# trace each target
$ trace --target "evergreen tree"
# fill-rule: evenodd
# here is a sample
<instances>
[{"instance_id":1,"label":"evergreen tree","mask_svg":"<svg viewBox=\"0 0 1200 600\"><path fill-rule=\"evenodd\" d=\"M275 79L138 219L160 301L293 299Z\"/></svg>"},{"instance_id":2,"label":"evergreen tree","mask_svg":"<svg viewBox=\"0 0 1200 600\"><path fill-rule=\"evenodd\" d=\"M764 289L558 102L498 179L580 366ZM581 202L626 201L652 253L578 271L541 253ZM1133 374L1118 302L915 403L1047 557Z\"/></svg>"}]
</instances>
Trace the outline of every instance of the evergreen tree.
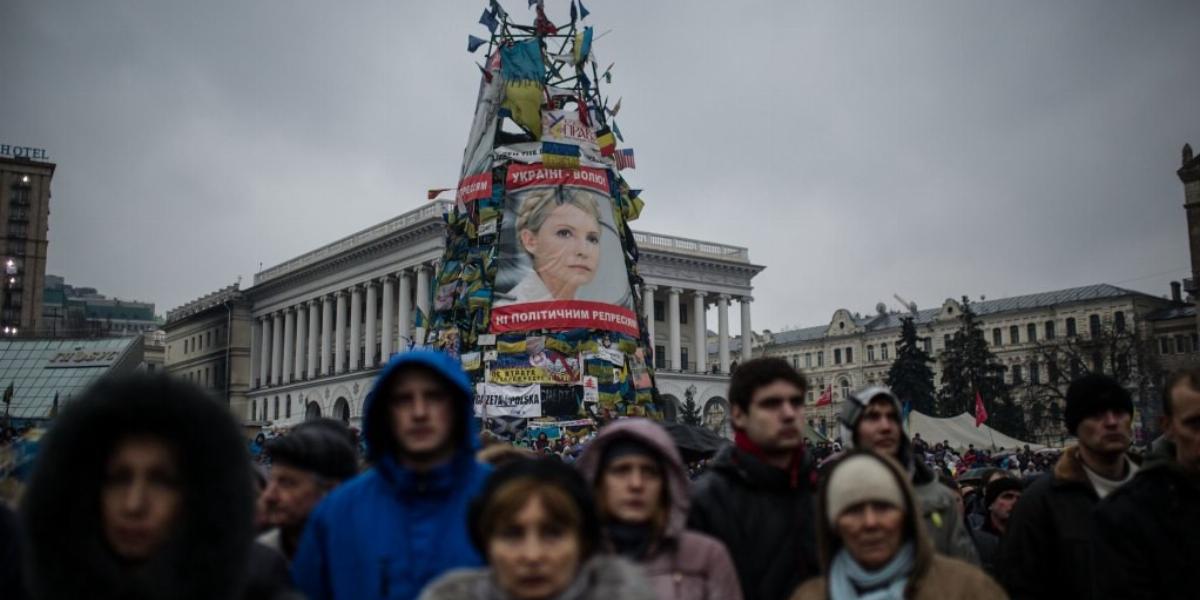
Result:
<instances>
[{"instance_id":1,"label":"evergreen tree","mask_svg":"<svg viewBox=\"0 0 1200 600\"><path fill-rule=\"evenodd\" d=\"M701 425L702 421L700 410L693 398L689 394L681 406L681 411L678 419L684 424L697 426Z\"/></svg>"},{"instance_id":2,"label":"evergreen tree","mask_svg":"<svg viewBox=\"0 0 1200 600\"><path fill-rule=\"evenodd\" d=\"M1026 436L1023 416L1010 397L1008 384L1004 380L1005 368L991 351L985 339L983 331L967 297L963 296L960 318L960 328L950 340L941 356L942 366L942 385L938 399L940 416L953 416L966 412L974 414L976 392L981 395L989 416L988 425L1011 436L1022 439Z\"/></svg>"},{"instance_id":3,"label":"evergreen tree","mask_svg":"<svg viewBox=\"0 0 1200 600\"><path fill-rule=\"evenodd\" d=\"M905 316L902 320L900 339L897 345L896 357L887 374L886 383L903 402L908 402L913 410L929 415L935 414L935 388L933 374L931 367L932 359L920 344L913 318Z\"/></svg>"}]
</instances>

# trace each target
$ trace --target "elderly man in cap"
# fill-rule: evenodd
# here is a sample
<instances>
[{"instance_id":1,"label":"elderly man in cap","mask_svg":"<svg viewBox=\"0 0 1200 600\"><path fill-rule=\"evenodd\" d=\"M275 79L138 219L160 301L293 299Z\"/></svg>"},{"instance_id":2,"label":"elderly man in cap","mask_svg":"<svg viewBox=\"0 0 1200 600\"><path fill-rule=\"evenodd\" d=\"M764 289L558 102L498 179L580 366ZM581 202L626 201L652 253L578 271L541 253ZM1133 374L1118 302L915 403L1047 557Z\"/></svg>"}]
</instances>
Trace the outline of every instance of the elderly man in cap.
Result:
<instances>
[{"instance_id":1,"label":"elderly man in cap","mask_svg":"<svg viewBox=\"0 0 1200 600\"><path fill-rule=\"evenodd\" d=\"M958 512L956 493L939 482L935 474L923 461L915 460L911 443L901 422L902 409L900 399L886 387L874 386L851 395L843 404L840 420L843 426L843 437L851 447L868 449L893 458L904 467L914 488L920 512L936 551L979 565L979 557L962 517Z\"/></svg>"},{"instance_id":2,"label":"elderly man in cap","mask_svg":"<svg viewBox=\"0 0 1200 600\"><path fill-rule=\"evenodd\" d=\"M271 460L272 466L261 500L265 510L267 522L274 527L260 536L260 542L281 552L290 562L294 555L310 513L331 490L357 473L357 457L352 433L342 422L330 419L318 419L303 423L286 435L274 438L266 444L265 451Z\"/></svg>"}]
</instances>

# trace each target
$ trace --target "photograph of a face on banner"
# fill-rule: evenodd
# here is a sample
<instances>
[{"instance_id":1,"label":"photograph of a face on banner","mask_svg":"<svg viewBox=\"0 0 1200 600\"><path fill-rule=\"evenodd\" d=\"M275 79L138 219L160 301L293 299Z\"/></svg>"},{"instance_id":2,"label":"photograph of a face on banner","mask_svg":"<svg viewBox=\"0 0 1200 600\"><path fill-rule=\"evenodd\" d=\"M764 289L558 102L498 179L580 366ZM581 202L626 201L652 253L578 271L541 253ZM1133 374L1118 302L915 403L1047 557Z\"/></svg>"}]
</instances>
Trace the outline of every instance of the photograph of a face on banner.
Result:
<instances>
[{"instance_id":1,"label":"photograph of a face on banner","mask_svg":"<svg viewBox=\"0 0 1200 600\"><path fill-rule=\"evenodd\" d=\"M496 309L520 309L524 305L552 303L559 307L576 306L585 303L609 305L613 310L632 316L633 302L621 242L614 222L612 198L607 194L607 173L600 169L548 169L538 165L512 165L499 241L500 263L496 279L494 300Z\"/></svg>"}]
</instances>

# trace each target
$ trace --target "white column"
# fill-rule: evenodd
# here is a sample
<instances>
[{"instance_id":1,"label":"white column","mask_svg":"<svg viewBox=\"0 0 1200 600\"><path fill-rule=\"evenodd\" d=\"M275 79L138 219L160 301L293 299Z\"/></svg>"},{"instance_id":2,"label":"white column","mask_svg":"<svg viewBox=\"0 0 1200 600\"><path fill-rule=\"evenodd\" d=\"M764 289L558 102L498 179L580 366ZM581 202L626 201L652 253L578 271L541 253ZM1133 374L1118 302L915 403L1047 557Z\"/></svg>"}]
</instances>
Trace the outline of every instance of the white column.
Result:
<instances>
[{"instance_id":1,"label":"white column","mask_svg":"<svg viewBox=\"0 0 1200 600\"><path fill-rule=\"evenodd\" d=\"M428 327L430 316L431 291L430 290L430 268L426 265L419 265L417 268L417 277L416 304L425 322L424 326L417 331L416 338L418 345L425 345L425 337Z\"/></svg>"},{"instance_id":2,"label":"white column","mask_svg":"<svg viewBox=\"0 0 1200 600\"><path fill-rule=\"evenodd\" d=\"M260 318L261 339L259 349L259 371L260 387L264 387L270 385L271 348L272 344L272 322L270 314Z\"/></svg>"},{"instance_id":3,"label":"white column","mask_svg":"<svg viewBox=\"0 0 1200 600\"><path fill-rule=\"evenodd\" d=\"M706 361L707 345L706 336L707 332L706 327L705 293L697 290L693 292L693 320L694 324L693 333L693 352L695 356L695 369L698 374L706 371Z\"/></svg>"},{"instance_id":4,"label":"white column","mask_svg":"<svg viewBox=\"0 0 1200 600\"><path fill-rule=\"evenodd\" d=\"M292 376L294 380L303 380L305 372L304 368L307 351L307 318L308 310L305 302L301 302L295 309L296 315L294 352L295 356Z\"/></svg>"},{"instance_id":5,"label":"white column","mask_svg":"<svg viewBox=\"0 0 1200 600\"><path fill-rule=\"evenodd\" d=\"M350 304L349 349L349 370L352 371L359 369L359 362L361 354L362 328L362 295L361 286L356 285L351 289Z\"/></svg>"},{"instance_id":6,"label":"white column","mask_svg":"<svg viewBox=\"0 0 1200 600\"><path fill-rule=\"evenodd\" d=\"M319 306L319 301L314 299L307 302L308 311L307 360L307 377L310 381L318 376L318 350L320 346L320 337L319 326L320 321Z\"/></svg>"},{"instance_id":7,"label":"white column","mask_svg":"<svg viewBox=\"0 0 1200 600\"><path fill-rule=\"evenodd\" d=\"M728 374L730 370L729 325L729 316L728 312L730 297L727 293L718 295L718 327L719 349L719 365L721 374Z\"/></svg>"},{"instance_id":8,"label":"white column","mask_svg":"<svg viewBox=\"0 0 1200 600\"><path fill-rule=\"evenodd\" d=\"M387 362L393 351L394 328L393 323L394 309L394 279L391 275L383 277L382 282L383 291L382 295L383 301L381 330L382 328L381 349L381 357L380 362Z\"/></svg>"},{"instance_id":9,"label":"white column","mask_svg":"<svg viewBox=\"0 0 1200 600\"><path fill-rule=\"evenodd\" d=\"M321 375L329 375L333 373L331 358L332 350L334 346L335 342L333 335L334 311L333 313L334 302L331 296L327 295L322 298L322 326L320 369Z\"/></svg>"},{"instance_id":10,"label":"white column","mask_svg":"<svg viewBox=\"0 0 1200 600\"><path fill-rule=\"evenodd\" d=\"M406 350L411 346L412 332L412 283L411 274L407 271L401 271L399 275L397 328L398 326L398 337L397 350L402 351Z\"/></svg>"},{"instance_id":11,"label":"white column","mask_svg":"<svg viewBox=\"0 0 1200 600\"><path fill-rule=\"evenodd\" d=\"M649 340L649 352L648 359L652 367L655 364L653 355L655 347L655 331L654 294L658 286L643 284L642 290L643 296L643 308L646 325L646 333Z\"/></svg>"},{"instance_id":12,"label":"white column","mask_svg":"<svg viewBox=\"0 0 1200 600\"><path fill-rule=\"evenodd\" d=\"M273 335L272 340L271 385L279 385L282 381L282 359L283 317L282 312L276 312L273 316L274 321L272 328Z\"/></svg>"},{"instance_id":13,"label":"white column","mask_svg":"<svg viewBox=\"0 0 1200 600\"><path fill-rule=\"evenodd\" d=\"M295 319L296 315L294 309L290 307L285 310L282 370L282 381L285 383L291 382L293 373L294 357Z\"/></svg>"},{"instance_id":14,"label":"white column","mask_svg":"<svg viewBox=\"0 0 1200 600\"><path fill-rule=\"evenodd\" d=\"M668 369L675 370L682 370L681 361L680 320L680 297L681 289L673 287L669 289L668 312L667 316L669 328L669 342Z\"/></svg>"},{"instance_id":15,"label":"white column","mask_svg":"<svg viewBox=\"0 0 1200 600\"><path fill-rule=\"evenodd\" d=\"M345 357L346 359L346 333L345 329L346 321L346 308L347 299L345 291L339 291L335 293L336 299L336 310L334 330L335 330L334 343L334 373L339 374L345 372L346 368Z\"/></svg>"},{"instance_id":16,"label":"white column","mask_svg":"<svg viewBox=\"0 0 1200 600\"><path fill-rule=\"evenodd\" d=\"M741 319L742 342L741 353L741 360L743 363L752 359L752 343L753 337L751 325L751 321L750 304L753 299L749 296L740 297Z\"/></svg>"},{"instance_id":17,"label":"white column","mask_svg":"<svg viewBox=\"0 0 1200 600\"><path fill-rule=\"evenodd\" d=\"M365 347L364 366L368 368L375 366L378 361L376 354L377 301L377 287L376 282L372 280L365 283L366 289L365 299L366 303L365 314L364 347Z\"/></svg>"}]
</instances>

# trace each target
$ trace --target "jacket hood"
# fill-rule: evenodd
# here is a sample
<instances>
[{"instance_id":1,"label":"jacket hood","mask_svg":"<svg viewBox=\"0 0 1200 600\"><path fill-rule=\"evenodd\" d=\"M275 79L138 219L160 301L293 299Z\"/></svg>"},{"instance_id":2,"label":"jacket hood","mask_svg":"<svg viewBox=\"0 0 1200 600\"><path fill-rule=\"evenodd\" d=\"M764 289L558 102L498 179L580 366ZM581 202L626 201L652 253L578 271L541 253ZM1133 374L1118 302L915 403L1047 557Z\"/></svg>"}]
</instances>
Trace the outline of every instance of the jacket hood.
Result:
<instances>
[{"instance_id":1,"label":"jacket hood","mask_svg":"<svg viewBox=\"0 0 1200 600\"><path fill-rule=\"evenodd\" d=\"M393 451L397 446L387 409L386 403L377 399L384 395L387 384L399 373L412 368L425 369L439 375L457 396L457 412L459 438L456 458L466 453L472 455L479 449L478 427L474 415L473 399L474 395L473 385L457 360L442 352L425 349L416 349L394 356L375 380L364 404L363 431L369 460L376 462Z\"/></svg>"},{"instance_id":2,"label":"jacket hood","mask_svg":"<svg viewBox=\"0 0 1200 600\"><path fill-rule=\"evenodd\" d=\"M618 440L627 439L639 442L657 453L664 467L668 496L670 503L667 524L663 534L664 538L675 539L684 531L690 505L689 482L686 469L675 443L663 427L652 421L642 418L629 418L619 420L603 428L585 449L577 462L577 466L590 486L595 489L600 474L601 462L609 446Z\"/></svg>"},{"instance_id":3,"label":"jacket hood","mask_svg":"<svg viewBox=\"0 0 1200 600\"><path fill-rule=\"evenodd\" d=\"M842 440L848 449L857 447L854 438L854 433L868 405L874 400L881 397L891 402L900 421L900 447L898 451L902 464L907 467L911 460L911 443L903 421L904 410L901 401L889 388L882 386L872 386L850 395L842 405L839 421L843 424L842 430Z\"/></svg>"},{"instance_id":4,"label":"jacket hood","mask_svg":"<svg viewBox=\"0 0 1200 600\"><path fill-rule=\"evenodd\" d=\"M846 453L839 465L847 458L858 455L865 455L879 460L895 478L904 498L906 540L913 542L916 555L912 574L909 578L910 586L912 582L919 581L930 565L934 554L933 546L922 520L923 516L907 473L899 463L890 457L877 454L867 450L853 450ZM842 546L841 542L829 521L825 516L827 514L829 485L823 484L818 495L816 517L817 540L822 573L828 573L833 559Z\"/></svg>"},{"instance_id":5,"label":"jacket hood","mask_svg":"<svg viewBox=\"0 0 1200 600\"><path fill-rule=\"evenodd\" d=\"M253 536L254 496L249 454L242 434L227 408L196 386L165 375L138 374L100 380L76 400L67 404L43 439L22 507L32 597L40 599L76 598L203 599L237 597L245 578ZM124 565L109 548L102 532L100 497L107 462L119 442L133 436L154 436L172 449L178 468L183 498L182 510L169 539L145 563L135 566Z\"/></svg>"}]
</instances>

